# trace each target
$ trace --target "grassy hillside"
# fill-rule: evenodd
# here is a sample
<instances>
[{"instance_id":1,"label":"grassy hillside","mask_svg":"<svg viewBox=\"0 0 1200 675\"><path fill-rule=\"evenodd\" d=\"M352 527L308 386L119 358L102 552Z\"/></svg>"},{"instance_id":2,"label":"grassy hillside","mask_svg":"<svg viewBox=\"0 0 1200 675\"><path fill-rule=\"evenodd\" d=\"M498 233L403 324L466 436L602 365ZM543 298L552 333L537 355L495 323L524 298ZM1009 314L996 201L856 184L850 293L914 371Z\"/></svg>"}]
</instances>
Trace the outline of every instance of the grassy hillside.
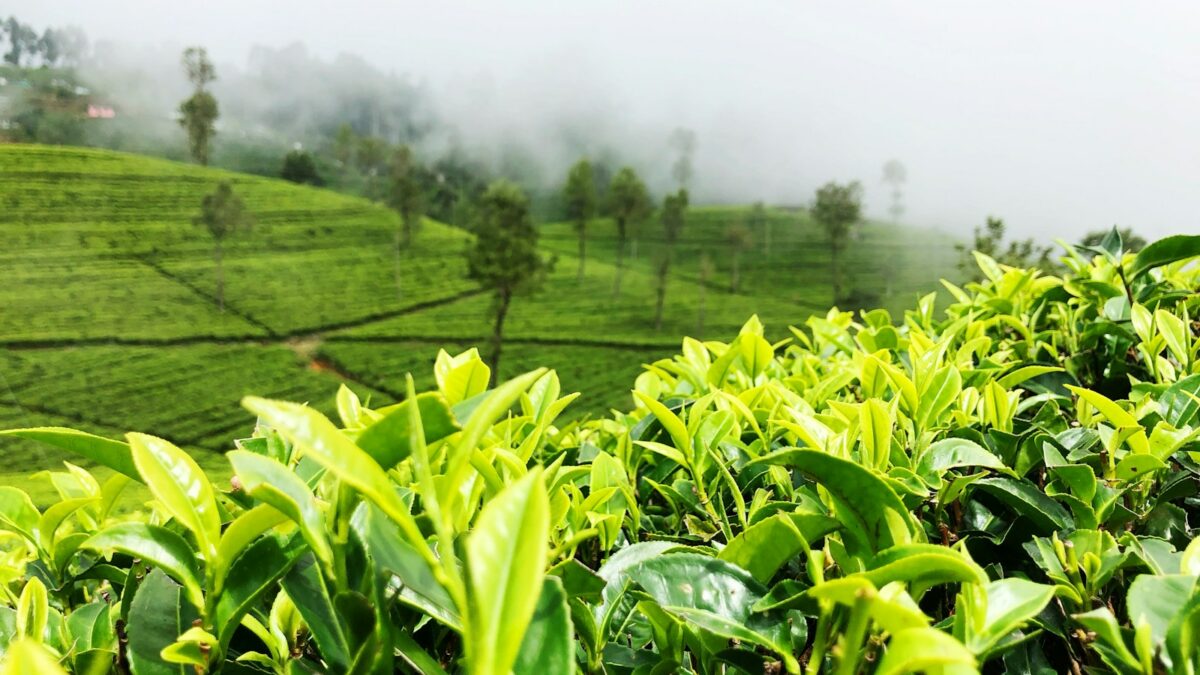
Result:
<instances>
[{"instance_id":1,"label":"grassy hillside","mask_svg":"<svg viewBox=\"0 0 1200 675\"><path fill-rule=\"evenodd\" d=\"M700 280L700 260L707 255L714 268L707 284L716 291L728 293L732 282L733 256L727 238L731 226L740 222L750 230L750 244L740 255L740 289L745 295L770 295L793 306L821 312L833 304L827 236L804 210L767 208L763 224L751 227L748 206L704 206L691 209L674 257L677 277L695 282ZM843 259L847 287L858 295L857 306L886 307L896 315L913 302L915 295L929 292L941 277L957 277L955 241L943 232L871 221L860 226ZM662 227L654 217L640 226L630 245L629 266L650 274L663 246ZM589 224L588 258L615 261L617 240L615 223L610 219L600 219ZM571 222L544 224L542 240L547 248L569 255L578 254L578 239Z\"/></svg>"},{"instance_id":2,"label":"grassy hillside","mask_svg":"<svg viewBox=\"0 0 1200 675\"><path fill-rule=\"evenodd\" d=\"M357 198L273 180L103 150L0 144L0 316L0 426L71 425L114 436L131 429L154 429L202 458L224 450L254 422L235 413L239 397L252 393L310 402L328 412L341 382L380 404L397 398L409 370L427 387L436 350L482 346L490 332L489 297L465 279L463 254L469 234L429 220L400 261L400 283L397 289L393 243L398 220L390 210ZM513 303L501 373L506 378L538 364L559 368L565 387L584 393L572 410L586 415L629 403L623 388L645 364L676 350L681 334L727 337L754 311L783 338L787 324L797 324L829 303L821 236L796 213L772 211L773 245L761 257L757 246L743 257L743 293L731 294L723 278L729 262L713 245L743 209L694 209L671 277L663 330L653 330L654 284L650 262L655 253L657 225L647 224L618 297L612 297L614 242L611 222L594 224L586 278L576 280L575 238L567 223L543 227L544 248L558 260L543 292ZM933 287L950 246L945 240L871 224L851 249L860 287L890 290L889 299ZM253 229L225 240L226 312L217 310L211 239L191 222L202 198L221 180L231 181L255 219ZM0 438L0 450L7 459L0 481L56 464L60 457L25 443ZM719 272L707 285L699 284L697 252L712 248ZM911 264L920 243L921 264Z\"/></svg>"}]
</instances>

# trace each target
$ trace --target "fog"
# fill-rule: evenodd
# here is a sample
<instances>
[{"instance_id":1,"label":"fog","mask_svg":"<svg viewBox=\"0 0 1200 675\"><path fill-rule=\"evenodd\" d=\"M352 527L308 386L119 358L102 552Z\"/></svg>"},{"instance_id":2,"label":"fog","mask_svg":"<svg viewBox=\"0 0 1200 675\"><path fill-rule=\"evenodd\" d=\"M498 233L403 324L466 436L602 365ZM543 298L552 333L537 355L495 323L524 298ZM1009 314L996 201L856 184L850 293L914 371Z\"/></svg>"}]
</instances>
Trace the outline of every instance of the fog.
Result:
<instances>
[{"instance_id":1,"label":"fog","mask_svg":"<svg viewBox=\"0 0 1200 675\"><path fill-rule=\"evenodd\" d=\"M224 0L26 0L0 3L0 15L14 14L33 25L77 25L96 43L107 40L143 60L168 111L184 89L177 53L185 45L205 45L223 72L252 71L254 47L281 49L301 42L313 63L327 64L274 89L230 81L226 110L270 105L256 98L312 88L306 102L351 91L336 65L360 58L412 98L394 101L427 127L422 143L428 149L455 143L500 167L513 152L537 158L540 171L524 178L550 185L580 153L607 154L639 168L660 191L671 183L671 131L683 126L696 132L694 192L699 201L805 202L818 185L830 179L863 181L869 213L882 217L888 204L880 167L894 157L907 165L906 221L964 234L990 214L1003 217L1015 235L1074 237L1115 223L1152 236L1200 230L1200 93L1199 4L1192 2L977 2L947 1L843 3L570 0L566 2L348 2Z\"/></svg>"}]
</instances>

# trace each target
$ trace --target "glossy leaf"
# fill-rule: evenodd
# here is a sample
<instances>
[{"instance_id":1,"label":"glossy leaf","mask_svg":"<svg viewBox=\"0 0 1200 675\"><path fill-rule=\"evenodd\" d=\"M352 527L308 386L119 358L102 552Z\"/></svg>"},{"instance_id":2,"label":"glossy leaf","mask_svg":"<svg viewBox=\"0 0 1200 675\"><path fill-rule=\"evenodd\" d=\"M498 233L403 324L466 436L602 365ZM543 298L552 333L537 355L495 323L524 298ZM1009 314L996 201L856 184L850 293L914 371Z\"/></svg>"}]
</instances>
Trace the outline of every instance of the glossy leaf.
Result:
<instances>
[{"instance_id":1,"label":"glossy leaf","mask_svg":"<svg viewBox=\"0 0 1200 675\"><path fill-rule=\"evenodd\" d=\"M111 526L93 535L83 543L80 547L100 551L119 551L145 561L155 567L165 571L184 586L184 597L198 608L205 606L198 571L198 564L191 546L179 535L163 527L128 521Z\"/></svg>"},{"instance_id":2,"label":"glossy leaf","mask_svg":"<svg viewBox=\"0 0 1200 675\"><path fill-rule=\"evenodd\" d=\"M544 581L532 619L524 635L512 672L516 675L541 675L547 673L561 673L569 675L576 671L574 638L566 593L560 580L549 575Z\"/></svg>"},{"instance_id":3,"label":"glossy leaf","mask_svg":"<svg viewBox=\"0 0 1200 675\"><path fill-rule=\"evenodd\" d=\"M504 675L512 668L520 647L518 636L523 636L532 618L539 598L544 576L549 524L549 505L540 470L533 470L486 504L465 542L468 588L467 622L464 638L469 672L478 675Z\"/></svg>"},{"instance_id":4,"label":"glossy leaf","mask_svg":"<svg viewBox=\"0 0 1200 675\"><path fill-rule=\"evenodd\" d=\"M776 514L752 525L735 537L718 555L720 559L730 562L748 571L757 581L765 583L770 580L778 569L818 541L823 536L840 528L839 522L830 517L814 513L797 512Z\"/></svg>"},{"instance_id":5,"label":"glossy leaf","mask_svg":"<svg viewBox=\"0 0 1200 675\"><path fill-rule=\"evenodd\" d=\"M211 562L217 558L217 543L220 537L221 521L212 487L204 473L187 453L165 440L144 434L128 434L128 438L134 461L143 481L158 500L178 522L193 533L205 558Z\"/></svg>"},{"instance_id":6,"label":"glossy leaf","mask_svg":"<svg viewBox=\"0 0 1200 675\"><path fill-rule=\"evenodd\" d=\"M0 430L0 435L9 435L24 439L38 441L79 455L140 482L142 478L135 464L128 444L72 429L59 427L38 427L12 430Z\"/></svg>"}]
</instances>

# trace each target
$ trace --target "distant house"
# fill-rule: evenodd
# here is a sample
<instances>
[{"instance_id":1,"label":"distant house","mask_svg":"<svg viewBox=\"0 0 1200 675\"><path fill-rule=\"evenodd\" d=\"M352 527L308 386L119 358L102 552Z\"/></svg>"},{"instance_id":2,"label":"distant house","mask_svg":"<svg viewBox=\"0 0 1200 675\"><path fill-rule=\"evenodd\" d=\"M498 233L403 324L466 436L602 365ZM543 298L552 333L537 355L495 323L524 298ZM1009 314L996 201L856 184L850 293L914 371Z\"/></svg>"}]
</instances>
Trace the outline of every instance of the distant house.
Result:
<instances>
[{"instance_id":1,"label":"distant house","mask_svg":"<svg viewBox=\"0 0 1200 675\"><path fill-rule=\"evenodd\" d=\"M87 109L86 116L91 119L112 119L116 117L116 113L113 107L99 104L88 104Z\"/></svg>"}]
</instances>

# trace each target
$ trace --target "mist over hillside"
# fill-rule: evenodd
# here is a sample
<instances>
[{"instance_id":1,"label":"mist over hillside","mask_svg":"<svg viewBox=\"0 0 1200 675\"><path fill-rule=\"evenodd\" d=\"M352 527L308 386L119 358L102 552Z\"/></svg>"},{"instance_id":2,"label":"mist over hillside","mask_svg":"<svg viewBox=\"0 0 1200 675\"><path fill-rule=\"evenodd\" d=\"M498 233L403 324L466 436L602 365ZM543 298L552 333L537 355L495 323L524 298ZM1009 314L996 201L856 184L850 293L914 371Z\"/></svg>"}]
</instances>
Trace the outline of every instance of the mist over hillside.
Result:
<instances>
[{"instance_id":1,"label":"mist over hillside","mask_svg":"<svg viewBox=\"0 0 1200 675\"><path fill-rule=\"evenodd\" d=\"M1004 217L1014 235L1073 237L1118 223L1152 237L1189 230L1200 201L1193 187L1200 176L1194 120L1200 113L1200 93L1176 77L1200 67L1191 38L1200 27L1200 10L1188 2L1160 3L1152 13L1118 2L1091 3L1086 9L1021 2L999 10L950 2L908 3L876 2L854 7L805 7L760 2L738 7L669 2L637 7L588 2L553 8L526 1L493 6L474 3L434 8L414 3L348 3L335 11L315 2L291 3L285 12L270 3L175 3L157 6L125 0L96 4L65 0L19 7L21 16L40 25L78 25L92 35L103 58L90 75L154 112L165 118L186 91L177 56L185 45L205 45L216 57L226 132L286 144L311 142L310 135L347 120L360 132L413 142L426 157L456 151L536 189L556 188L568 164L582 154L636 166L658 193L671 186L669 134L678 126L693 129L698 137L693 192L701 201L803 203L828 179L863 181L868 214L883 216L889 203L880 168L893 157L908 166L905 220L964 235L991 215Z\"/></svg>"}]
</instances>

